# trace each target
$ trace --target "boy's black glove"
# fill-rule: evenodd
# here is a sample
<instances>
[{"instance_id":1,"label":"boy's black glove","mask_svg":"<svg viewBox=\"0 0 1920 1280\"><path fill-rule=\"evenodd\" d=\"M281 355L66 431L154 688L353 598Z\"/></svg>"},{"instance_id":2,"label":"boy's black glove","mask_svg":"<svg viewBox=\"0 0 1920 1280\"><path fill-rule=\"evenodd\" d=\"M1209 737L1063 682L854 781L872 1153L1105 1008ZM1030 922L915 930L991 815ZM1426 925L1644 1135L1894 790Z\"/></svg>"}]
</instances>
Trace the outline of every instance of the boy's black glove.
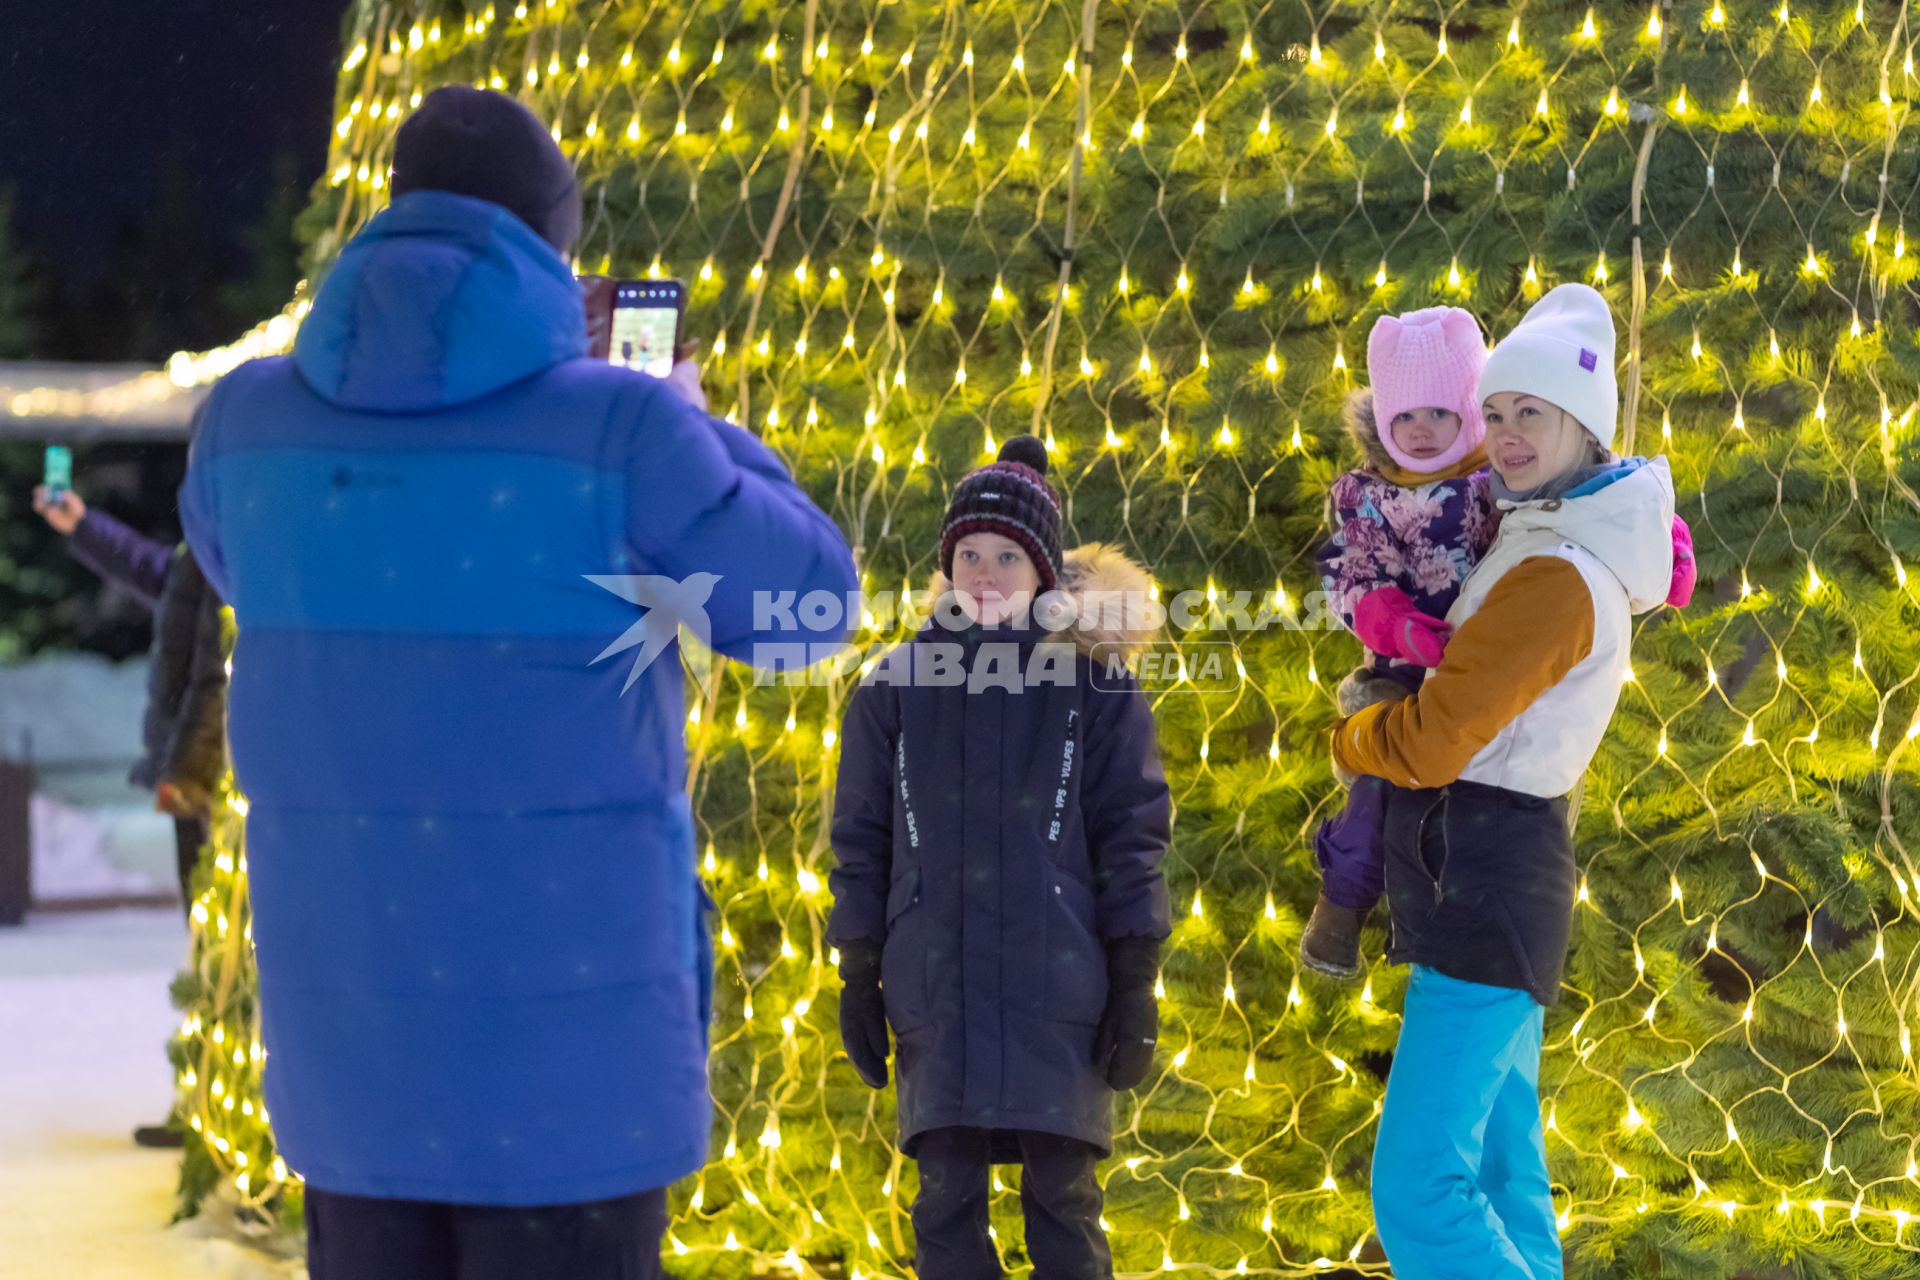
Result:
<instances>
[{"instance_id":1,"label":"boy's black glove","mask_svg":"<svg viewBox=\"0 0 1920 1280\"><path fill-rule=\"evenodd\" d=\"M1107 949L1109 988L1105 1009L1095 1036L1094 1063L1115 1090L1130 1090L1144 1080L1151 1066L1158 1028L1157 1005L1154 993L1161 945L1157 939L1125 938L1109 942Z\"/></svg>"},{"instance_id":2,"label":"boy's black glove","mask_svg":"<svg viewBox=\"0 0 1920 1280\"><path fill-rule=\"evenodd\" d=\"M882 946L860 939L840 946L839 972L841 977L840 1024L843 1045L856 1071L865 1083L877 1090L888 1083L887 1061L890 1055L890 1041L880 984Z\"/></svg>"}]
</instances>

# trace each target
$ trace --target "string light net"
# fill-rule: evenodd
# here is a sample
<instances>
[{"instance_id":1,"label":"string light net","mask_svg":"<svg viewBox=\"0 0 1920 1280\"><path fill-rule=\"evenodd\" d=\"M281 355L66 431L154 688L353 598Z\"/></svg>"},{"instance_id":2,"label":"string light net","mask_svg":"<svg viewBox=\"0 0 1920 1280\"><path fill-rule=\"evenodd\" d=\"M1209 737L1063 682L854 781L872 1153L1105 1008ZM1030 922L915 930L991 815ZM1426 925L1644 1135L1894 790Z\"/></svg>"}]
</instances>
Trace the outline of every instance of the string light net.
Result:
<instances>
[{"instance_id":1,"label":"string light net","mask_svg":"<svg viewBox=\"0 0 1920 1280\"><path fill-rule=\"evenodd\" d=\"M380 206L397 121L434 85L464 82L512 91L547 118L585 180L580 270L684 278L716 410L766 438L846 532L876 597L925 586L949 486L1022 430L1047 440L1072 542L1115 539L1152 568L1163 600L1197 592L1169 632L1187 672L1149 681L1178 815L1168 874L1179 916L1162 974L1162 1048L1148 1083L1120 1100L1105 1214L1119 1270L1296 1275L1387 1272L1371 1233L1367 1170L1405 975L1375 960L1351 987L1303 974L1295 950L1316 887L1310 833L1341 801L1325 760L1334 685L1359 652L1315 602L1329 484L1352 463L1338 419L1376 316L1446 302L1471 308L1496 337L1554 283L1585 280L1606 292L1619 322L1623 452L1667 453L1704 573L1694 606L1641 618L1618 716L1582 790L1576 939L1541 1071L1554 1195L1574 1276L1729 1275L1791 1257L1806 1275L1910 1275L1920 1197L1920 1094L1910 1039L1920 981L1913 754L1920 668L1906 555L1920 532L1913 443L1919 307L1904 227L1916 200L1912 38L1904 5L1723 0L1670 5L787 0L481 5L364 2L349 15L331 160L304 223L316 269ZM757 686L743 669L689 661L689 738L706 878L718 902L714 1161L676 1192L667 1249L679 1273L906 1275L914 1170L895 1154L892 1094L865 1090L839 1052L833 956L823 940L836 727L858 663L906 632L878 599L852 658L800 684ZM262 1207L292 1204L257 1099L237 809L196 908L199 992L181 1034L182 1089L202 1136L187 1200L217 1180ZM1024 1265L1014 1168L995 1178L995 1237L1010 1266Z\"/></svg>"}]
</instances>

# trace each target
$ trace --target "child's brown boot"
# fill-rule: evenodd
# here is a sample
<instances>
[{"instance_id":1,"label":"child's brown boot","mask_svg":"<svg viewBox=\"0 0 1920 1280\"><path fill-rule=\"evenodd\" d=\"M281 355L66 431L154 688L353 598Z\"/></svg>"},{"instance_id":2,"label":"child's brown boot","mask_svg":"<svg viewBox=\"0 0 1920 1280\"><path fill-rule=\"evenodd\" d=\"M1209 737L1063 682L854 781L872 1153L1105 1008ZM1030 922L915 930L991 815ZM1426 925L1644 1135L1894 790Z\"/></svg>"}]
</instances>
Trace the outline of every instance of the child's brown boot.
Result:
<instances>
[{"instance_id":1,"label":"child's brown boot","mask_svg":"<svg viewBox=\"0 0 1920 1280\"><path fill-rule=\"evenodd\" d=\"M1310 970L1340 980L1352 980L1359 972L1359 934L1363 914L1337 905L1322 893L1318 898L1303 935L1301 950L1302 963Z\"/></svg>"}]
</instances>

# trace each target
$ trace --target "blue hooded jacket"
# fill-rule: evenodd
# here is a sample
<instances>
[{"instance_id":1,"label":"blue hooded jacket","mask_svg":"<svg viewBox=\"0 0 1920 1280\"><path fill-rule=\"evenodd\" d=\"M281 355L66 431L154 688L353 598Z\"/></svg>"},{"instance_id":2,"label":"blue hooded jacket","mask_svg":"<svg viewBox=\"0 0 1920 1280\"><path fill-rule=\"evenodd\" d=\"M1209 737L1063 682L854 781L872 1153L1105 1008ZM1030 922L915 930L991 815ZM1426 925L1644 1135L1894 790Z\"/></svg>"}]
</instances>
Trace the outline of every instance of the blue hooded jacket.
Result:
<instances>
[{"instance_id":1,"label":"blue hooded jacket","mask_svg":"<svg viewBox=\"0 0 1920 1280\"><path fill-rule=\"evenodd\" d=\"M240 624L230 696L236 780L249 797L248 864L261 992L266 1096L281 1153L316 1188L354 1195L500 1205L562 1204L662 1187L706 1162L711 1124L706 1071L710 968L685 785L683 679L672 644L623 693L634 652L594 661L643 614L587 575L658 575L713 584L705 609L714 650L744 659L760 641L839 643L845 630L756 632L751 605L756 591L852 593L858 584L845 540L752 435L695 411L659 380L588 358L580 290L559 255L513 215L487 202L428 190L399 197L344 249L302 326L293 355L246 363L212 389L180 500L189 542Z\"/></svg>"}]
</instances>

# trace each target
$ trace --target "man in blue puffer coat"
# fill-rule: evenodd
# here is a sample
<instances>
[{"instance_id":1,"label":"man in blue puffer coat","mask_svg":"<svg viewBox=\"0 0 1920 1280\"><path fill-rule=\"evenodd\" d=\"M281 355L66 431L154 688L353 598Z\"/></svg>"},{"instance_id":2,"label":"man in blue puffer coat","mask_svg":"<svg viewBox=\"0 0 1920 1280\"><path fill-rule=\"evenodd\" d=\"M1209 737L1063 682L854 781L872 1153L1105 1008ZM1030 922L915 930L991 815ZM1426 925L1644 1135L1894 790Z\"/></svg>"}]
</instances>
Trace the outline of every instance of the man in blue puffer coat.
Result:
<instances>
[{"instance_id":1,"label":"man in blue puffer coat","mask_svg":"<svg viewBox=\"0 0 1920 1280\"><path fill-rule=\"evenodd\" d=\"M698 410L672 384L586 357L586 318L566 260L581 220L572 170L537 118L506 96L451 86L432 93L397 136L393 202L340 253L288 357L250 361L212 389L180 501L190 543L240 625L230 698L234 769L249 800L249 862L272 1124L286 1162L306 1178L312 1275L334 1277L646 1276L656 1271L667 1185L706 1161L711 1127L706 1072L710 971L685 779L682 667L670 645L622 696L629 663L594 661L639 615L589 575L644 575L714 584L703 610L714 650L745 659L759 642L839 644L841 626L797 635L755 625L757 592L854 592L858 583L845 540L757 439Z\"/></svg>"}]
</instances>

